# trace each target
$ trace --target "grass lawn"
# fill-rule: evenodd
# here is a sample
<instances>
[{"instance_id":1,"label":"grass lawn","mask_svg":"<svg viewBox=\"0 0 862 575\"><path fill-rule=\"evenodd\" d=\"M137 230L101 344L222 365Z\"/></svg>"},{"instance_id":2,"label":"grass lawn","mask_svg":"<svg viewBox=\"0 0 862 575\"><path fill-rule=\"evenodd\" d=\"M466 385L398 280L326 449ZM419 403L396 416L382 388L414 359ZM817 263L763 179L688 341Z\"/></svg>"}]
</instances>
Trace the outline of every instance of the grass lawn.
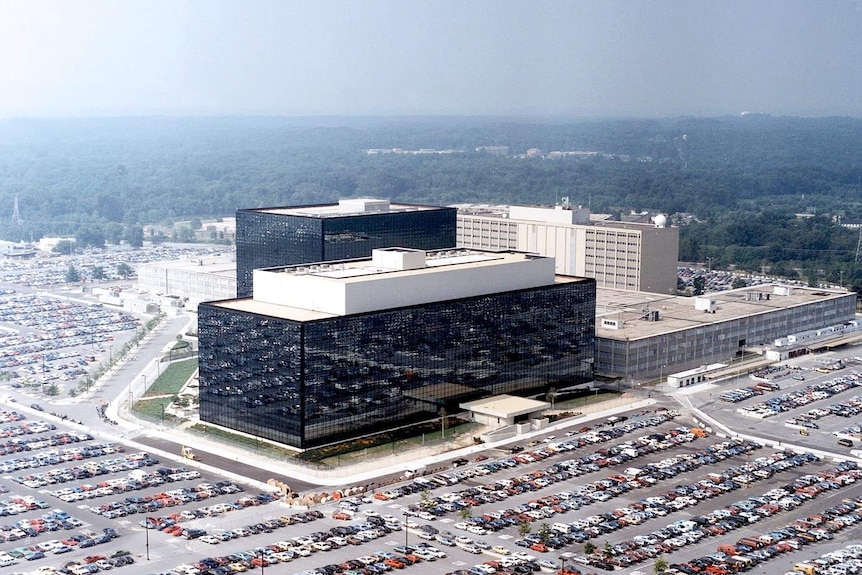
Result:
<instances>
[{"instance_id":1,"label":"grass lawn","mask_svg":"<svg viewBox=\"0 0 862 575\"><path fill-rule=\"evenodd\" d=\"M178 393L183 386L189 379L197 368L197 359L189 359L187 360L171 363L149 388L144 395L145 398L154 396L165 395L174 395Z\"/></svg>"},{"instance_id":2,"label":"grass lawn","mask_svg":"<svg viewBox=\"0 0 862 575\"><path fill-rule=\"evenodd\" d=\"M173 396L165 396L165 397L149 399L142 399L134 403L134 410L136 414L141 415L153 420L158 420L163 418L166 421L174 421L174 416L167 414L163 414L163 409L169 405L174 400Z\"/></svg>"},{"instance_id":3,"label":"grass lawn","mask_svg":"<svg viewBox=\"0 0 862 575\"><path fill-rule=\"evenodd\" d=\"M221 441L246 448L270 457L275 457L283 459L292 459L296 457L296 452L291 450L277 447L267 442L219 428L207 425L203 423L199 423L188 428L189 430L213 440Z\"/></svg>"},{"instance_id":4,"label":"grass lawn","mask_svg":"<svg viewBox=\"0 0 862 575\"><path fill-rule=\"evenodd\" d=\"M321 459L320 462L328 466L336 467L341 464L349 464L370 459L380 458L431 445L440 444L443 440L443 431L439 428L434 431L400 438L384 443L367 447L360 447L351 451L347 446L347 450L335 455ZM458 436L469 434L481 428L480 424L472 422L466 422L461 424L447 427L445 431L445 441L452 441ZM349 447L350 442L344 444Z\"/></svg>"}]
</instances>

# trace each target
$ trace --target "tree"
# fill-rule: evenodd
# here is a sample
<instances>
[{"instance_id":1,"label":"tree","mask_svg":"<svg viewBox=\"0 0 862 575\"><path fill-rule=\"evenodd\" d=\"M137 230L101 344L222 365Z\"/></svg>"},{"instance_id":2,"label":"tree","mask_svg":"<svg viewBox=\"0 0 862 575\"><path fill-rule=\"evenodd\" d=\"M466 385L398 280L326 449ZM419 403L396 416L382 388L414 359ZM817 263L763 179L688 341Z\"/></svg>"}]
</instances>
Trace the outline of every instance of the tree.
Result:
<instances>
[{"instance_id":1,"label":"tree","mask_svg":"<svg viewBox=\"0 0 862 575\"><path fill-rule=\"evenodd\" d=\"M53 252L61 254L70 254L74 251L75 247L75 240L60 240L54 247L52 250Z\"/></svg>"},{"instance_id":2,"label":"tree","mask_svg":"<svg viewBox=\"0 0 862 575\"><path fill-rule=\"evenodd\" d=\"M203 225L201 219L197 217L193 218L192 218L190 222L190 226L192 230L198 230L202 229Z\"/></svg>"},{"instance_id":3,"label":"tree","mask_svg":"<svg viewBox=\"0 0 862 575\"><path fill-rule=\"evenodd\" d=\"M91 273L91 278L94 280L104 280L106 277L103 266L94 266L94 267Z\"/></svg>"},{"instance_id":4,"label":"tree","mask_svg":"<svg viewBox=\"0 0 862 575\"><path fill-rule=\"evenodd\" d=\"M459 511L459 514L462 520L466 520L472 517L472 506L468 505L463 508Z\"/></svg>"},{"instance_id":5,"label":"tree","mask_svg":"<svg viewBox=\"0 0 862 575\"><path fill-rule=\"evenodd\" d=\"M114 244L119 244L123 237L124 229L122 225L116 222L111 222L105 226L105 238L109 243Z\"/></svg>"},{"instance_id":6,"label":"tree","mask_svg":"<svg viewBox=\"0 0 862 575\"><path fill-rule=\"evenodd\" d=\"M447 410L442 406L439 410L439 414L441 419L441 437L445 439L445 436L447 424Z\"/></svg>"},{"instance_id":7,"label":"tree","mask_svg":"<svg viewBox=\"0 0 862 575\"><path fill-rule=\"evenodd\" d=\"M702 276L698 275L693 278L693 295L698 296L703 294L705 290L705 280Z\"/></svg>"},{"instance_id":8,"label":"tree","mask_svg":"<svg viewBox=\"0 0 862 575\"><path fill-rule=\"evenodd\" d=\"M551 528L549 524L544 521L540 526L538 533L540 539L543 543L547 544L550 540L552 536Z\"/></svg>"},{"instance_id":9,"label":"tree","mask_svg":"<svg viewBox=\"0 0 862 575\"><path fill-rule=\"evenodd\" d=\"M592 541L587 541L584 545L584 552L586 555L590 555L594 553L595 552L597 547L596 546Z\"/></svg>"},{"instance_id":10,"label":"tree","mask_svg":"<svg viewBox=\"0 0 862 575\"><path fill-rule=\"evenodd\" d=\"M134 273L132 269L126 262L121 262L116 265L117 274L127 280Z\"/></svg>"},{"instance_id":11,"label":"tree","mask_svg":"<svg viewBox=\"0 0 862 575\"><path fill-rule=\"evenodd\" d=\"M610 556L612 554L613 548L610 542L611 541L606 540L604 543L604 547L603 550L606 556Z\"/></svg>"},{"instance_id":12,"label":"tree","mask_svg":"<svg viewBox=\"0 0 862 575\"><path fill-rule=\"evenodd\" d=\"M431 494L430 490L426 489L423 489L420 494L420 500L423 504L427 504L431 499Z\"/></svg>"},{"instance_id":13,"label":"tree","mask_svg":"<svg viewBox=\"0 0 862 575\"><path fill-rule=\"evenodd\" d=\"M83 226L77 230L75 235L77 243L83 246L88 246L102 248L105 244L105 234L101 227L97 226Z\"/></svg>"},{"instance_id":14,"label":"tree","mask_svg":"<svg viewBox=\"0 0 862 575\"><path fill-rule=\"evenodd\" d=\"M124 239L132 248L139 248L143 246L143 242L144 234L142 226L132 225L134 226L127 226L124 231ZM151 237L153 231L151 228Z\"/></svg>"},{"instance_id":15,"label":"tree","mask_svg":"<svg viewBox=\"0 0 862 575\"><path fill-rule=\"evenodd\" d=\"M658 575L659 574L663 573L668 569L668 565L666 560L660 555L656 557L654 562L653 569L654 573Z\"/></svg>"},{"instance_id":16,"label":"tree","mask_svg":"<svg viewBox=\"0 0 862 575\"><path fill-rule=\"evenodd\" d=\"M175 239L180 242L186 243L193 242L195 238L194 232L191 227L186 225L182 225L177 227L174 231Z\"/></svg>"},{"instance_id":17,"label":"tree","mask_svg":"<svg viewBox=\"0 0 862 575\"><path fill-rule=\"evenodd\" d=\"M65 279L66 283L77 283L81 281L81 278L79 273L71 262L68 267L66 272Z\"/></svg>"},{"instance_id":18,"label":"tree","mask_svg":"<svg viewBox=\"0 0 862 575\"><path fill-rule=\"evenodd\" d=\"M518 532L521 537L524 537L531 532L531 525L528 521L524 521L518 524Z\"/></svg>"},{"instance_id":19,"label":"tree","mask_svg":"<svg viewBox=\"0 0 862 575\"><path fill-rule=\"evenodd\" d=\"M741 277L736 277L733 281L731 286L733 290L734 289L742 288L747 286L747 281Z\"/></svg>"}]
</instances>

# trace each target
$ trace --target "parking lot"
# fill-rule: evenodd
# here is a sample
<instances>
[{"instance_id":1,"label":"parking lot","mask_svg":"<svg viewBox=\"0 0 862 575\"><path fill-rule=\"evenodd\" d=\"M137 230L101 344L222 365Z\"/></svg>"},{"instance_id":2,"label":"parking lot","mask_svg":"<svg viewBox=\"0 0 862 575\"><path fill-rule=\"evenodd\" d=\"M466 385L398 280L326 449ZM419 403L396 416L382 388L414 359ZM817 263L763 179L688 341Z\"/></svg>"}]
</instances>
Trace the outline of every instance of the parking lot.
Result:
<instances>
[{"instance_id":1,"label":"parking lot","mask_svg":"<svg viewBox=\"0 0 862 575\"><path fill-rule=\"evenodd\" d=\"M90 250L83 253L41 255L33 259L0 262L0 389L18 389L31 393L34 397L45 396L48 391L64 396L100 364L106 364L115 357L140 325L142 316L129 313L117 307L101 305L91 292L94 287L110 287L112 282L123 280L116 272L119 264L133 265L140 263L222 253L225 246L180 246L160 245L139 250L119 251ZM66 274L70 266L74 266L82 278L82 283L69 286L66 282ZM91 277L95 269L103 270L104 279L96 281ZM128 287L134 280L133 276L124 280Z\"/></svg>"},{"instance_id":2,"label":"parking lot","mask_svg":"<svg viewBox=\"0 0 862 575\"><path fill-rule=\"evenodd\" d=\"M125 573L224 574L262 568L274 574L362 574L404 569L423 574L558 571L575 569L582 572L648 569L659 556L676 568L688 569L690 562L734 546L740 555L759 553L758 564L787 571L804 554L849 542L858 519L857 504L848 501L862 496L854 466L713 436L671 411L626 414L614 425L588 425L535 445L493 450L446 473L420 477L375 493L318 506L309 511L291 509L248 487L131 451L118 442L105 442L69 429L5 414L2 426L14 440L27 439L29 450L11 451L1 457L4 510L0 559L11 572L46 573L62 568L72 574L122 568ZM738 542L763 536L772 544L749 549ZM816 537L811 542L802 538L802 524ZM818 525L797 523L820 514ZM11 431L25 425L37 431L30 433Z\"/></svg>"},{"instance_id":3,"label":"parking lot","mask_svg":"<svg viewBox=\"0 0 862 575\"><path fill-rule=\"evenodd\" d=\"M99 305L38 294L8 293L0 297L0 325L3 329L0 339L0 371L3 375L1 384L9 388L28 388L43 394L47 386L56 385L58 394L71 389L80 378L85 377L97 362L109 360L113 347L119 353L123 342L131 336L140 323L136 317L119 309L112 309Z\"/></svg>"},{"instance_id":4,"label":"parking lot","mask_svg":"<svg viewBox=\"0 0 862 575\"><path fill-rule=\"evenodd\" d=\"M842 355L828 354L794 360L792 368L775 372L769 381L776 386L775 390L751 391L758 385L757 381L744 377L705 387L685 399L736 431L774 440L801 443L816 448L850 455L850 450L862 448L862 431L859 427L862 410L862 363L855 359L857 353L851 350ZM842 437L849 437L853 445L839 445L837 440ZM843 365L841 369L827 370L824 365ZM739 398L732 401L725 397Z\"/></svg>"}]
</instances>

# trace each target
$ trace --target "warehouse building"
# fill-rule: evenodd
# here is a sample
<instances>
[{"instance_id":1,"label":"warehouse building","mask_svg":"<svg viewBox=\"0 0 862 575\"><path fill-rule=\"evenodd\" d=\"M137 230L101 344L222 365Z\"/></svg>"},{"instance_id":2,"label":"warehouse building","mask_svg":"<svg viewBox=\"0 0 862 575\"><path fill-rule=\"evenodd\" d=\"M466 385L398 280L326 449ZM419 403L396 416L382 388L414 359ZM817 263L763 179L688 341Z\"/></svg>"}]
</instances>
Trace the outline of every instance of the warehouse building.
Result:
<instances>
[{"instance_id":1,"label":"warehouse building","mask_svg":"<svg viewBox=\"0 0 862 575\"><path fill-rule=\"evenodd\" d=\"M747 352L763 353L778 340L801 332L852 322L855 318L856 294L838 290L778 285L760 285L713 293L694 298L606 289L598 291L596 306L596 373L633 382L653 379L663 373L693 369L713 363L727 363Z\"/></svg>"}]
</instances>

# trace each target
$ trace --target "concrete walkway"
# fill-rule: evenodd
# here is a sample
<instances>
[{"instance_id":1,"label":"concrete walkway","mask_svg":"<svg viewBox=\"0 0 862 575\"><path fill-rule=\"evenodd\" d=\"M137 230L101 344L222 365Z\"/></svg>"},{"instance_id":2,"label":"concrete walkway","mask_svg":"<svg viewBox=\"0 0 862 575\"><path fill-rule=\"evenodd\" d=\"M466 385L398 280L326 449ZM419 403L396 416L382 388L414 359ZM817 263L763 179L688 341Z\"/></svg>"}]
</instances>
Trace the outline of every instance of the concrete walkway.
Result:
<instances>
[{"instance_id":1,"label":"concrete walkway","mask_svg":"<svg viewBox=\"0 0 862 575\"><path fill-rule=\"evenodd\" d=\"M512 443L566 431L570 428L579 428L591 422L604 419L621 412L648 408L657 402L653 399L644 399L625 395L619 398L599 403L589 404L578 409L581 415L554 423L546 428L496 442L476 445L472 441L472 434L465 435L461 444L446 443L431 447L420 448L352 465L346 465L333 469L318 469L285 461L278 461L233 445L214 441L183 431L181 427L168 430L151 428L148 433L159 438L198 448L204 451L213 451L232 457L241 457L246 464L277 471L283 476L296 478L301 481L329 487L343 487L366 484L379 478L395 474L400 475L408 468L425 467L430 470L440 467L442 463L456 457L469 457L486 450L507 446ZM173 453L164 456L177 458ZM197 463L185 461L190 465Z\"/></svg>"}]
</instances>

